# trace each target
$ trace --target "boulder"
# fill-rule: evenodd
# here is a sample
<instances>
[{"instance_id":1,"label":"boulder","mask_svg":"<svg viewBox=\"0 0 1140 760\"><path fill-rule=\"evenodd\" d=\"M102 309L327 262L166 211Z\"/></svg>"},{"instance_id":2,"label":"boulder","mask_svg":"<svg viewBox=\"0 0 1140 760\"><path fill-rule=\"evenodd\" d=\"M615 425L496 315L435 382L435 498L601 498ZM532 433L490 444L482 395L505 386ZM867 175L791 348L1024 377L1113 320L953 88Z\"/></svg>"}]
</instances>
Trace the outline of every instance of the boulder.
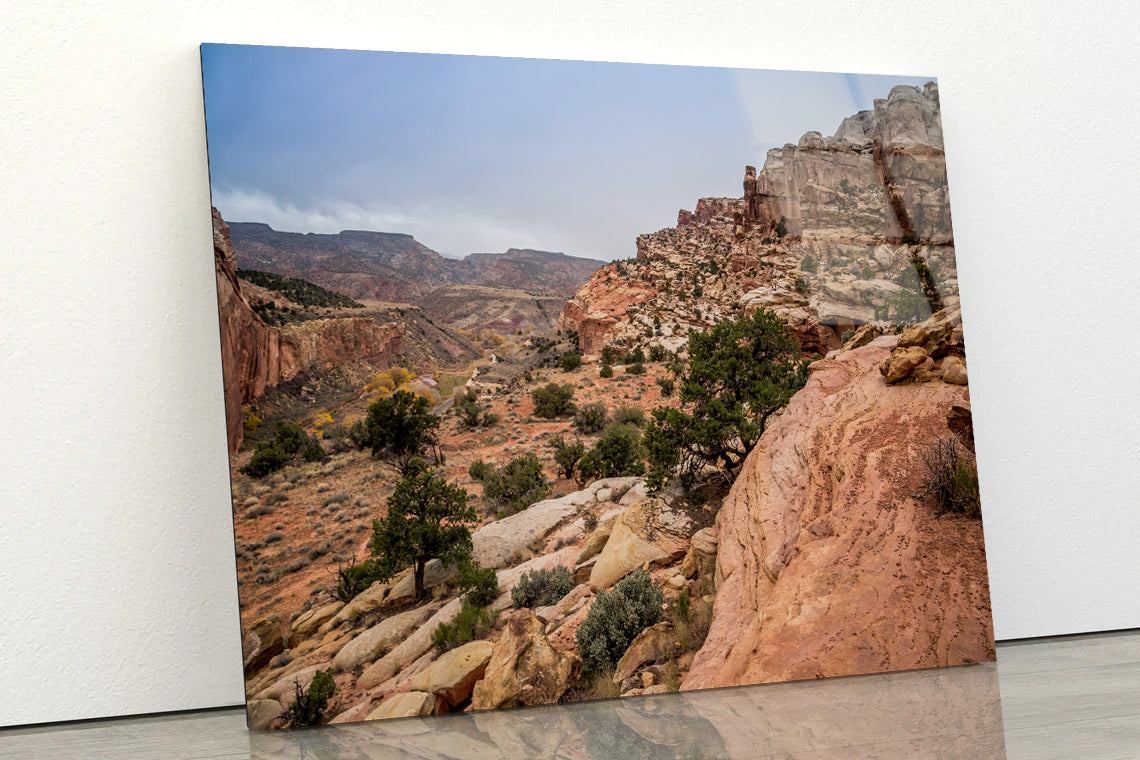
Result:
<instances>
[{"instance_id":1,"label":"boulder","mask_svg":"<svg viewBox=\"0 0 1140 760\"><path fill-rule=\"evenodd\" d=\"M410 687L413 691L428 692L444 698L452 706L456 706L463 702L470 696L476 682L482 679L491 656L493 645L490 641L474 641L445 653L429 667L416 676L411 682Z\"/></svg>"},{"instance_id":2,"label":"boulder","mask_svg":"<svg viewBox=\"0 0 1140 760\"><path fill-rule=\"evenodd\" d=\"M366 668L357 681L359 688L370 689L385 682L409 663L420 657L432 647L431 635L441 623L450 623L460 611L463 602L459 597L449 602L401 642L391 651Z\"/></svg>"},{"instance_id":3,"label":"boulder","mask_svg":"<svg viewBox=\"0 0 1140 760\"><path fill-rule=\"evenodd\" d=\"M897 384L909 378L919 370L928 370L934 366L933 360L921 346L911 346L904 349L893 351L883 362L880 366L880 372L885 379L887 384Z\"/></svg>"},{"instance_id":4,"label":"boulder","mask_svg":"<svg viewBox=\"0 0 1140 760\"><path fill-rule=\"evenodd\" d=\"M965 364L955 357L949 356L944 359L944 364L942 376L943 381L949 383L957 385L968 385L968 376Z\"/></svg>"},{"instance_id":5,"label":"boulder","mask_svg":"<svg viewBox=\"0 0 1140 760\"><path fill-rule=\"evenodd\" d=\"M972 411L969 401L962 401L952 404L947 413L947 425L950 430L955 433L965 446L971 450L974 450L974 436L972 422Z\"/></svg>"},{"instance_id":6,"label":"boulder","mask_svg":"<svg viewBox=\"0 0 1140 760\"><path fill-rule=\"evenodd\" d=\"M928 355L936 359L945 355L950 346L952 334L956 328L961 327L961 309L956 307L942 309L924 321L908 328L899 336L897 350L915 346L923 348Z\"/></svg>"},{"instance_id":7,"label":"boulder","mask_svg":"<svg viewBox=\"0 0 1140 760\"><path fill-rule=\"evenodd\" d=\"M478 710L527 705L555 703L574 682L581 666L576 654L556 651L545 636L543 623L528 609L522 609L512 615L502 635L494 645L484 678L476 683L472 696L472 708Z\"/></svg>"},{"instance_id":8,"label":"boulder","mask_svg":"<svg viewBox=\"0 0 1140 760\"><path fill-rule=\"evenodd\" d=\"M295 643L310 636L326 622L334 617L344 606L343 602L338 601L318 607L314 607L302 614L291 624L291 638Z\"/></svg>"},{"instance_id":9,"label":"boulder","mask_svg":"<svg viewBox=\"0 0 1140 760\"><path fill-rule=\"evenodd\" d=\"M615 522L610 536L591 572L589 583L596 588L606 588L645 563L665 563L682 557L688 546L688 539L696 528L684 513L670 508L659 498L648 498L628 507Z\"/></svg>"},{"instance_id":10,"label":"boulder","mask_svg":"<svg viewBox=\"0 0 1140 760\"><path fill-rule=\"evenodd\" d=\"M280 618L272 616L259 619L252 624L244 634L242 643L244 668L246 673L253 673L269 663L272 658L284 650L284 642L281 631Z\"/></svg>"},{"instance_id":11,"label":"boulder","mask_svg":"<svg viewBox=\"0 0 1140 760\"><path fill-rule=\"evenodd\" d=\"M595 492L576 492L563 497L537 503L520 512L482 527L472 535L473 547L472 557L484 568L506 568L517 555L527 551L532 542L543 538L562 522L577 514L580 508L593 503Z\"/></svg>"},{"instance_id":12,"label":"boulder","mask_svg":"<svg viewBox=\"0 0 1140 760\"><path fill-rule=\"evenodd\" d=\"M350 671L360 664L373 661L386 649L390 649L406 638L413 628L421 624L431 612L430 606L412 609L387 618L351 639L334 657L333 663L338 671L345 672Z\"/></svg>"},{"instance_id":13,"label":"boulder","mask_svg":"<svg viewBox=\"0 0 1140 760\"><path fill-rule=\"evenodd\" d=\"M429 715L436 711L437 703L437 697L430 693L414 691L394 695L387 699L375 710L367 716L367 720L414 717Z\"/></svg>"},{"instance_id":14,"label":"boulder","mask_svg":"<svg viewBox=\"0 0 1140 760\"><path fill-rule=\"evenodd\" d=\"M284 676L265 689L256 694L255 699L262 700L278 700L290 703L294 696L295 684L299 683L302 689L307 689L312 680L317 672L328 667L326 664L307 667Z\"/></svg>"},{"instance_id":15,"label":"boulder","mask_svg":"<svg viewBox=\"0 0 1140 760\"><path fill-rule=\"evenodd\" d=\"M863 347L881 335L880 329L871 324L865 324L857 328L852 336L843 345L841 349L845 351Z\"/></svg>"},{"instance_id":16,"label":"boulder","mask_svg":"<svg viewBox=\"0 0 1140 760\"><path fill-rule=\"evenodd\" d=\"M615 684L619 684L644 665L653 663L665 657L674 649L674 631L668 622L660 622L642 631L632 642L616 666L613 678ZM652 684L642 684L647 686Z\"/></svg>"},{"instance_id":17,"label":"boulder","mask_svg":"<svg viewBox=\"0 0 1140 760\"><path fill-rule=\"evenodd\" d=\"M580 565L601 552L610 536L612 530L608 527L596 529L587 539L575 561L576 566Z\"/></svg>"},{"instance_id":18,"label":"boulder","mask_svg":"<svg viewBox=\"0 0 1140 760\"><path fill-rule=\"evenodd\" d=\"M248 701L246 706L247 712L247 726L249 730L256 731L268 729L280 718L285 711L285 707L277 700L269 699L254 699Z\"/></svg>"},{"instance_id":19,"label":"boulder","mask_svg":"<svg viewBox=\"0 0 1140 760\"><path fill-rule=\"evenodd\" d=\"M331 619L320 626L318 630L319 634L326 634L333 628L345 622L352 622L365 614L383 609L386 604L392 584L384 583L373 583L341 608Z\"/></svg>"},{"instance_id":20,"label":"boulder","mask_svg":"<svg viewBox=\"0 0 1140 760\"><path fill-rule=\"evenodd\" d=\"M719 530L715 527L708 527L700 530L693 534L691 538L691 545L692 549L699 553L709 556L715 557L719 541Z\"/></svg>"}]
</instances>

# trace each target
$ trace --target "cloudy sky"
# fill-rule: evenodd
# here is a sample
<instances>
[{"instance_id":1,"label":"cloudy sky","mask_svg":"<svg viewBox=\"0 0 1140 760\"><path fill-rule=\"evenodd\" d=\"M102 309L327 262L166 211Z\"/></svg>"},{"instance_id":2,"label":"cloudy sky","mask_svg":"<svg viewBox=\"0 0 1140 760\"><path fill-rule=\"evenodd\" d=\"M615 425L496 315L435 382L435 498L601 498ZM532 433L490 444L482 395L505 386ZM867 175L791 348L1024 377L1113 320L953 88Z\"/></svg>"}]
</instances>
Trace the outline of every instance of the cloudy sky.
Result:
<instances>
[{"instance_id":1,"label":"cloudy sky","mask_svg":"<svg viewBox=\"0 0 1140 760\"><path fill-rule=\"evenodd\" d=\"M692 209L698 197L741 196L744 165L762 166L767 149L796 141L809 129L831 135L844 117L869 107L897 84L922 84L932 77L899 77L223 45L204 45L202 54L212 197L226 221L259 221L281 231L330 233L350 228L407 233L448 257L526 247L606 260L634 256L636 235L675 225L678 208Z\"/></svg>"}]
</instances>

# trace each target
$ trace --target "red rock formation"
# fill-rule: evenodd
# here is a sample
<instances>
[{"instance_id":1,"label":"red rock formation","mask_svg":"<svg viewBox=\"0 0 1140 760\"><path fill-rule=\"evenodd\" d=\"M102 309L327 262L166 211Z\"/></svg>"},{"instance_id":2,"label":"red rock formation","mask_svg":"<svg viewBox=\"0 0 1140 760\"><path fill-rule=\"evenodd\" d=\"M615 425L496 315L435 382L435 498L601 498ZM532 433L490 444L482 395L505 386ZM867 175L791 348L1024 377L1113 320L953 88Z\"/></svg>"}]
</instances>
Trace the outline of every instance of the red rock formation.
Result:
<instances>
[{"instance_id":1,"label":"red rock formation","mask_svg":"<svg viewBox=\"0 0 1140 760\"><path fill-rule=\"evenodd\" d=\"M946 436L948 412L969 399L966 387L937 382L888 387L878 370L897 338L888 335L865 346L813 364L812 376L748 458L719 515L718 590L711 631L682 688L691 689L992 661L995 655L981 520L937 514L935 508L914 498L926 476L917 451L937 435Z\"/></svg>"},{"instance_id":2,"label":"red rock formation","mask_svg":"<svg viewBox=\"0 0 1140 760\"><path fill-rule=\"evenodd\" d=\"M268 388L293 377L302 370L312 367L327 369L354 361L365 360L377 366L387 366L403 348L403 327L397 323L379 324L370 319L358 318L315 320L278 329L266 325L245 300L235 270L235 257L227 226L217 210L213 209L213 230L228 446L231 454L239 449L243 436L241 407L260 399Z\"/></svg>"},{"instance_id":3,"label":"red rock formation","mask_svg":"<svg viewBox=\"0 0 1140 760\"><path fill-rule=\"evenodd\" d=\"M630 306L652 300L658 292L650 283L621 277L614 270L614 265L608 265L596 272L589 282L579 290L575 297L567 302L559 316L558 325L559 330L578 333L579 347L584 354L598 354L609 340L613 326L625 320Z\"/></svg>"}]
</instances>

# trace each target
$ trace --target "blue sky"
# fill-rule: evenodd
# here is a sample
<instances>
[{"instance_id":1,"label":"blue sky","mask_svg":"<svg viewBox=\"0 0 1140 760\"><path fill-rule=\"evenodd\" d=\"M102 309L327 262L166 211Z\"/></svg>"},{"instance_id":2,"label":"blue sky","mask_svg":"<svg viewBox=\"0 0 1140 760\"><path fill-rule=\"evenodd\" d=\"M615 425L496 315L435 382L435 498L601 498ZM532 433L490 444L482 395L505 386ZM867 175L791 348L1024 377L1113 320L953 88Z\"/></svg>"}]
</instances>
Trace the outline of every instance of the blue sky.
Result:
<instances>
[{"instance_id":1,"label":"blue sky","mask_svg":"<svg viewBox=\"0 0 1140 760\"><path fill-rule=\"evenodd\" d=\"M762 167L766 151L815 130L830 136L844 117L866 108L897 84L922 84L932 77L901 77L228 45L203 45L202 54L212 197L226 221L260 221L287 232L329 232L357 229L407 233L447 256L529 247L606 260L634 256L636 235L674 225L678 208L692 209L699 197L740 196L745 164Z\"/></svg>"}]
</instances>

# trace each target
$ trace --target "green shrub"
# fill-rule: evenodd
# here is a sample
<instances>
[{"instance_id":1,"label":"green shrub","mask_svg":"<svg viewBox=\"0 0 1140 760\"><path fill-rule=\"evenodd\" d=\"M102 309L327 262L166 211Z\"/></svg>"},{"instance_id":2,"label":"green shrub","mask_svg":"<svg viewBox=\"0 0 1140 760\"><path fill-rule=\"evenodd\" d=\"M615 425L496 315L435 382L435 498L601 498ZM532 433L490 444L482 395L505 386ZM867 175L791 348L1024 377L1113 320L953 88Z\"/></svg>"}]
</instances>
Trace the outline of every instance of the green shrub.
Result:
<instances>
[{"instance_id":1,"label":"green shrub","mask_svg":"<svg viewBox=\"0 0 1140 760\"><path fill-rule=\"evenodd\" d=\"M328 702L335 692L336 686L333 677L333 668L317 672L307 688L302 688L299 682L294 682L294 699L292 704L282 717L285 726L294 727L316 725L324 720Z\"/></svg>"},{"instance_id":2,"label":"green shrub","mask_svg":"<svg viewBox=\"0 0 1140 760\"><path fill-rule=\"evenodd\" d=\"M500 589L497 579L497 574L493 568L483 568L474 560L469 560L460 563L460 570L458 578L459 588L466 594L465 599L480 607L485 607L491 604L499 595Z\"/></svg>"},{"instance_id":3,"label":"green shrub","mask_svg":"<svg viewBox=\"0 0 1140 760\"><path fill-rule=\"evenodd\" d=\"M630 424L640 428L644 427L646 420L644 412L639 408L623 404L616 409L613 415L613 422L617 424Z\"/></svg>"},{"instance_id":4,"label":"green shrub","mask_svg":"<svg viewBox=\"0 0 1140 760\"><path fill-rule=\"evenodd\" d=\"M604 402L598 401L579 408L575 416L574 425L584 434L589 435L601 431L607 423L607 411Z\"/></svg>"},{"instance_id":5,"label":"green shrub","mask_svg":"<svg viewBox=\"0 0 1140 760\"><path fill-rule=\"evenodd\" d=\"M326 452L316 437L309 437L306 441L302 448L302 456L305 461L310 462L321 461L326 456Z\"/></svg>"},{"instance_id":6,"label":"green shrub","mask_svg":"<svg viewBox=\"0 0 1140 760\"><path fill-rule=\"evenodd\" d=\"M657 379L657 383L661 389L662 397L672 397L675 387L674 379L662 377Z\"/></svg>"},{"instance_id":7,"label":"green shrub","mask_svg":"<svg viewBox=\"0 0 1140 760\"><path fill-rule=\"evenodd\" d=\"M608 426L594 447L584 454L578 464L580 480L583 484L605 478L642 475L645 470L642 454L641 434L633 425L613 423Z\"/></svg>"},{"instance_id":8,"label":"green shrub","mask_svg":"<svg viewBox=\"0 0 1140 760\"><path fill-rule=\"evenodd\" d=\"M641 363L632 364L626 365L624 370L626 374L635 375L643 375L647 372L645 365Z\"/></svg>"},{"instance_id":9,"label":"green shrub","mask_svg":"<svg viewBox=\"0 0 1140 760\"><path fill-rule=\"evenodd\" d=\"M649 361L658 362L666 360L671 354L665 347L659 344L650 345L649 354Z\"/></svg>"},{"instance_id":10,"label":"green shrub","mask_svg":"<svg viewBox=\"0 0 1140 760\"><path fill-rule=\"evenodd\" d=\"M620 659L634 638L644 629L661 621L663 613L663 592L653 584L648 574L638 569L620 581L609 594L600 589L585 619L576 632L576 642L584 674L612 668Z\"/></svg>"},{"instance_id":11,"label":"green shrub","mask_svg":"<svg viewBox=\"0 0 1140 760\"><path fill-rule=\"evenodd\" d=\"M337 582L333 591L334 595L338 600L346 603L365 590L374 582L381 579L383 575L376 561L371 559L358 563L353 559L348 565L340 564L337 569Z\"/></svg>"},{"instance_id":12,"label":"green shrub","mask_svg":"<svg viewBox=\"0 0 1140 760\"><path fill-rule=\"evenodd\" d=\"M432 644L441 653L484 636L489 632L497 619L498 613L486 607L481 607L475 604L469 599L465 598L462 603L460 611L451 623L441 623L431 635Z\"/></svg>"},{"instance_id":13,"label":"green shrub","mask_svg":"<svg viewBox=\"0 0 1140 760\"><path fill-rule=\"evenodd\" d=\"M604 363L601 367L599 373L599 377L605 379L612 378L614 373L613 368L610 363Z\"/></svg>"},{"instance_id":14,"label":"green shrub","mask_svg":"<svg viewBox=\"0 0 1140 760\"><path fill-rule=\"evenodd\" d=\"M819 264L809 252L803 258L800 263L800 267L801 271L813 273L817 273Z\"/></svg>"},{"instance_id":15,"label":"green shrub","mask_svg":"<svg viewBox=\"0 0 1140 760\"><path fill-rule=\"evenodd\" d=\"M578 463L587 450L580 440L568 445L560 435L553 435L548 442L555 451L555 461L559 468L559 474L566 479L572 479L576 470Z\"/></svg>"},{"instance_id":16,"label":"green shrub","mask_svg":"<svg viewBox=\"0 0 1140 760\"><path fill-rule=\"evenodd\" d=\"M541 569L523 573L521 577L511 592L512 601L516 608L548 606L555 603L568 594L575 586L574 579L566 567L559 566L550 570Z\"/></svg>"},{"instance_id":17,"label":"green shrub","mask_svg":"<svg viewBox=\"0 0 1140 760\"><path fill-rule=\"evenodd\" d=\"M549 486L540 461L534 453L530 452L523 456L513 459L505 466L496 470L488 468L484 471L482 480L484 501L490 506L505 510L506 514L512 514L544 499L549 493Z\"/></svg>"},{"instance_id":18,"label":"green shrub","mask_svg":"<svg viewBox=\"0 0 1140 760\"><path fill-rule=\"evenodd\" d=\"M623 360L625 363L632 364L642 364L646 362L646 357L642 348L638 346L626 354Z\"/></svg>"},{"instance_id":19,"label":"green shrub","mask_svg":"<svg viewBox=\"0 0 1140 760\"><path fill-rule=\"evenodd\" d=\"M324 457L325 453L316 439L310 437L296 424L286 422L277 424L273 437L267 442L258 444L249 463L240 469L241 472L255 478L261 478L282 468L291 461L294 455L300 450L307 459L310 452L320 451L319 459Z\"/></svg>"},{"instance_id":20,"label":"green shrub","mask_svg":"<svg viewBox=\"0 0 1140 760\"><path fill-rule=\"evenodd\" d=\"M578 368L582 365L582 358L577 352L566 352L560 357L558 365L560 369L567 372L572 371Z\"/></svg>"},{"instance_id":21,"label":"green shrub","mask_svg":"<svg viewBox=\"0 0 1140 760\"><path fill-rule=\"evenodd\" d=\"M574 394L574 389L569 385L560 385L553 383L548 384L532 391L531 396L535 406L534 414L539 417L549 419L574 414L575 406L572 401Z\"/></svg>"},{"instance_id":22,"label":"green shrub","mask_svg":"<svg viewBox=\"0 0 1140 760\"><path fill-rule=\"evenodd\" d=\"M932 498L940 513L949 512L974 517L981 516L978 474L970 456L965 452L956 435L946 438L936 437L934 441L918 452L928 474L925 489L927 495Z\"/></svg>"},{"instance_id":23,"label":"green shrub","mask_svg":"<svg viewBox=\"0 0 1140 760\"><path fill-rule=\"evenodd\" d=\"M468 473L470 477L477 481L482 481L488 473L493 473L494 469L492 466L480 459L472 462L468 469Z\"/></svg>"},{"instance_id":24,"label":"green shrub","mask_svg":"<svg viewBox=\"0 0 1140 760\"><path fill-rule=\"evenodd\" d=\"M255 478L261 478L284 467L293 457L274 445L259 445L256 449L248 464L240 468L240 472Z\"/></svg>"},{"instance_id":25,"label":"green shrub","mask_svg":"<svg viewBox=\"0 0 1140 760\"><path fill-rule=\"evenodd\" d=\"M655 490L677 474L688 488L709 463L732 478L763 433L770 418L808 381L807 362L800 359L800 345L788 334L784 323L772 312L761 308L752 315L717 323L710 331L690 335L688 366L680 376L680 409L660 405L652 411L653 421L646 430L645 446L651 466L648 483Z\"/></svg>"},{"instance_id":26,"label":"green shrub","mask_svg":"<svg viewBox=\"0 0 1140 760\"><path fill-rule=\"evenodd\" d=\"M623 348L612 345L606 345L601 352L601 359L604 364L624 363L626 359L626 352Z\"/></svg>"}]
</instances>

